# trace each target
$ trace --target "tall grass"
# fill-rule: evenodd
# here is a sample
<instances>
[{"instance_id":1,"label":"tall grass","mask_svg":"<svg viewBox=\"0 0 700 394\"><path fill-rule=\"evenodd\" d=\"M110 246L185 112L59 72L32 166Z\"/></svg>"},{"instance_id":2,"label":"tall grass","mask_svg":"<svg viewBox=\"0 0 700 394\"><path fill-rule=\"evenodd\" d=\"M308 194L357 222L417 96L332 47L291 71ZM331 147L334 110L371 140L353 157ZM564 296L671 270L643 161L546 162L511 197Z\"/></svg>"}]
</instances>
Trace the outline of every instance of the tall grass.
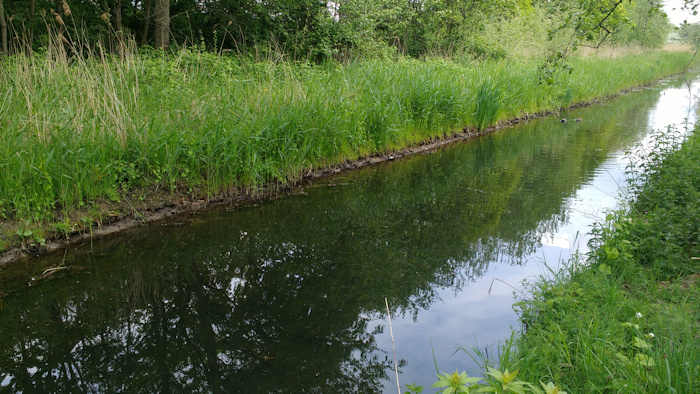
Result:
<instances>
[{"instance_id":1,"label":"tall grass","mask_svg":"<svg viewBox=\"0 0 700 394\"><path fill-rule=\"evenodd\" d=\"M196 190L212 196L234 187L254 188L268 181L293 182L309 170L371 154L386 152L470 126L481 130L507 118L548 109L554 109L652 81L680 70L689 61L689 54L656 52L616 59L575 59L574 75L561 75L554 87L538 84L536 63L501 62L461 63L437 59L360 62L348 65L330 64L319 66L270 61L254 63L195 51L180 51L176 56L124 54L118 58L102 54L68 57L47 50L46 55L9 57L0 64L0 132L3 142L0 151L0 217L24 221L50 221L69 210L104 200L121 201L137 190L141 198L154 190Z\"/></svg>"}]
</instances>

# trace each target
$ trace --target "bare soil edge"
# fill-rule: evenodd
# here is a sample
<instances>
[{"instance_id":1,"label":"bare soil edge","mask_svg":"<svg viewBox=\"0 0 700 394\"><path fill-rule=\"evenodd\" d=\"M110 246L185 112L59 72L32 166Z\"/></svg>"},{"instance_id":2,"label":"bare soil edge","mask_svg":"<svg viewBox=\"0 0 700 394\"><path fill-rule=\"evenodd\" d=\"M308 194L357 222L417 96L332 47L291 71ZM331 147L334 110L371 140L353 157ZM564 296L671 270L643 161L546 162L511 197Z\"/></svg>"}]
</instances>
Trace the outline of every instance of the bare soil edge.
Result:
<instances>
[{"instance_id":1,"label":"bare soil edge","mask_svg":"<svg viewBox=\"0 0 700 394\"><path fill-rule=\"evenodd\" d=\"M15 245L0 253L0 269L9 264L53 253L67 247L121 232L125 230L161 220L177 215L196 212L224 205L233 205L276 197L311 181L349 171L384 162L391 161L415 154L425 153L513 126L530 120L554 115L566 110L581 108L603 103L625 94L673 77L669 76L652 83L621 91L616 94L580 103L555 111L549 110L523 116L500 122L496 125L480 131L472 127L466 127L459 131L448 133L416 145L389 152L381 153L312 170L304 175L302 179L292 183L270 182L253 190L237 188L233 188L228 192L209 198L202 192L193 196L175 193L170 202L154 201L146 201L128 214L107 217L99 223L93 223L89 229L47 239L44 246Z\"/></svg>"}]
</instances>

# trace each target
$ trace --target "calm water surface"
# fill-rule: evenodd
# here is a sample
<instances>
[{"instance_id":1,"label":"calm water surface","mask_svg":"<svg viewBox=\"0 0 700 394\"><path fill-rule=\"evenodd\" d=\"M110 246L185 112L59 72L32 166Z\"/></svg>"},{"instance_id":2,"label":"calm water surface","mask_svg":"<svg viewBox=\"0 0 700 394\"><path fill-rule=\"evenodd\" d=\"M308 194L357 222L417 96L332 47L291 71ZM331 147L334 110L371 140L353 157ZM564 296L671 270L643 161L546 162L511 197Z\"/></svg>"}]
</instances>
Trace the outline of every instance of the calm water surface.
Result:
<instances>
[{"instance_id":1,"label":"calm water surface","mask_svg":"<svg viewBox=\"0 0 700 394\"><path fill-rule=\"evenodd\" d=\"M435 361L443 371L476 370L474 362L457 348L477 346L490 352L519 325L513 308L513 288L522 289L522 280L546 273L545 264L555 268L578 248L585 250L588 227L614 205L625 180L626 150L648 139L650 131L694 118L700 84L680 78L601 105L565 113L569 119L583 117L581 123L542 119L431 153L344 174L299 189L286 196L252 206L219 209L152 224L66 251L30 264L0 269L0 368L0 392L395 392L392 347L384 299L389 302L401 382L430 386L435 379ZM59 265L77 267L40 280L43 269Z\"/></svg>"}]
</instances>

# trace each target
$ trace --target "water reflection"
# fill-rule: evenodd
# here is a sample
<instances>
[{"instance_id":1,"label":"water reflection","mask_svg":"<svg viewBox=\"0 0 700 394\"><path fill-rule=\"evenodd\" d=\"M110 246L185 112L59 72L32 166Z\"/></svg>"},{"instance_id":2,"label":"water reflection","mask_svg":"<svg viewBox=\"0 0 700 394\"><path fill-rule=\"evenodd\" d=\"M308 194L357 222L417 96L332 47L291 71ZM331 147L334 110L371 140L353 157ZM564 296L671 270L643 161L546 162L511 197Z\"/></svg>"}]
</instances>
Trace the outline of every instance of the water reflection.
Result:
<instances>
[{"instance_id":1,"label":"water reflection","mask_svg":"<svg viewBox=\"0 0 700 394\"><path fill-rule=\"evenodd\" d=\"M289 196L255 206L213 211L135 230L45 259L33 270L16 267L0 271L0 284L5 290L0 321L0 390L67 392L81 391L306 392L379 392L393 375L393 357L385 344L384 297L388 299L406 350L401 363L408 380L429 384L434 369L432 355L409 350L432 339L437 353L470 343L474 328L504 325L502 316L489 306L510 297L510 291L496 291L490 299L480 278L488 271L500 269L505 281L523 277L529 260L544 247L562 248L565 242L558 230L570 221L573 195L592 179L608 155L637 141L646 133L650 110L659 100L659 91L645 90L601 106L575 112L584 122L561 124L555 119L541 120L440 151L358 171L311 185ZM38 280L41 267L61 265L84 267ZM447 326L454 336L433 336ZM449 294L457 301L443 302Z\"/></svg>"}]
</instances>

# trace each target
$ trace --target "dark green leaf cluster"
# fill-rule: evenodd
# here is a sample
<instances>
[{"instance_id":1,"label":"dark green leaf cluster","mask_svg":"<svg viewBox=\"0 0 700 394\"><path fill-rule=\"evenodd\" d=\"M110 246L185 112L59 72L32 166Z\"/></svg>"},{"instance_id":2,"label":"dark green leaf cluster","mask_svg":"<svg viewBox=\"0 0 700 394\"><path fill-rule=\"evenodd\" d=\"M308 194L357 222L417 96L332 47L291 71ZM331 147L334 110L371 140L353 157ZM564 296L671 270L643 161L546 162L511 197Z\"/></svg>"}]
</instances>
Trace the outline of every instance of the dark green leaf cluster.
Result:
<instances>
[{"instance_id":1,"label":"dark green leaf cluster","mask_svg":"<svg viewBox=\"0 0 700 394\"><path fill-rule=\"evenodd\" d=\"M552 1L506 0L489 1L415 0L272 0L264 1L242 0L108 0L99 2L88 0L32 0L28 8L24 2L4 2L8 25L4 30L14 36L9 42L9 53L49 50L49 42L58 36L72 52L84 52L99 45L114 53L122 51L126 42L137 43L141 48L167 47L168 43L182 47L196 47L202 50L229 52L256 59L294 59L319 63L331 59L350 61L359 57L385 57L399 55L418 57L429 55L463 55L483 59L502 59L510 54L506 41L521 40L524 45L532 45L531 41L520 37L534 33L544 41L548 29L554 32L549 39L554 40L557 32L572 30L576 40L583 44L599 43L612 35L620 35L619 43L637 43L659 47L668 32L667 20L656 2L644 2L581 0ZM168 41L159 43L155 30L160 22L155 16L159 3L168 9Z\"/></svg>"},{"instance_id":2,"label":"dark green leaf cluster","mask_svg":"<svg viewBox=\"0 0 700 394\"><path fill-rule=\"evenodd\" d=\"M594 243L598 248L595 255L595 261L615 267L623 267L629 264L637 263L653 268L656 273L664 277L673 277L683 273L697 272L700 268L698 257L700 253L700 229L698 224L700 219L700 134L696 129L684 144L680 144L685 137L674 128L669 128L666 132L657 134L652 147L638 150L628 173L632 180L630 190L635 196L629 210L608 215L608 221L596 228Z\"/></svg>"}]
</instances>

